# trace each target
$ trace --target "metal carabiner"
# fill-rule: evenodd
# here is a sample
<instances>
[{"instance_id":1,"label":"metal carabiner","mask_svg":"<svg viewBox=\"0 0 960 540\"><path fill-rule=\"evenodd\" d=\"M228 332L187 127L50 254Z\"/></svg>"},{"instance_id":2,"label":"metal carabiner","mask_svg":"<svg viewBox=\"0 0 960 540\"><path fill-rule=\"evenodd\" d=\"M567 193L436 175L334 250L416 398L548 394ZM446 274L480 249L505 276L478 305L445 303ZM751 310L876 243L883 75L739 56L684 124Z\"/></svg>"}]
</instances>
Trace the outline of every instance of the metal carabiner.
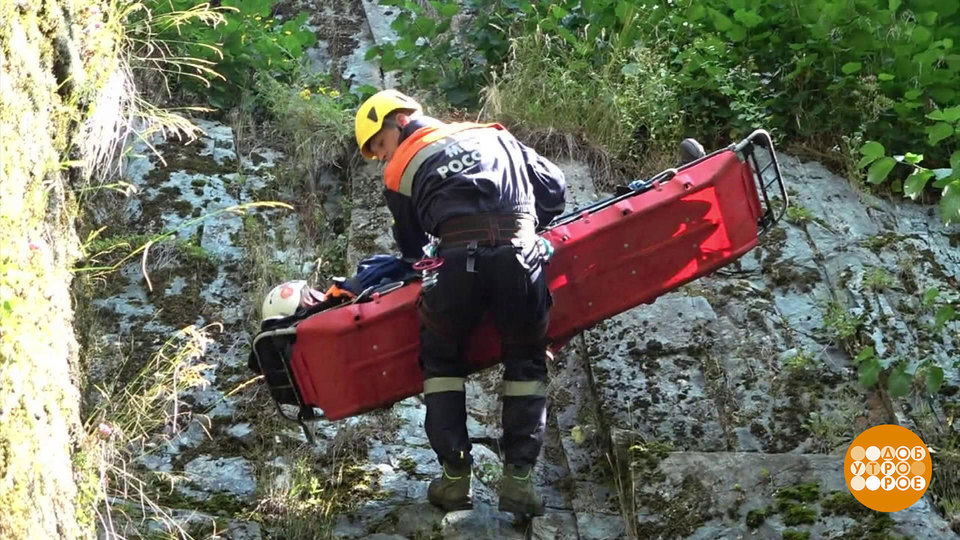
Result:
<instances>
[{"instance_id":1,"label":"metal carabiner","mask_svg":"<svg viewBox=\"0 0 960 540\"><path fill-rule=\"evenodd\" d=\"M430 257L428 258L424 258L414 263L412 267L414 271L423 272L434 270L442 265L444 261L441 257Z\"/></svg>"}]
</instances>

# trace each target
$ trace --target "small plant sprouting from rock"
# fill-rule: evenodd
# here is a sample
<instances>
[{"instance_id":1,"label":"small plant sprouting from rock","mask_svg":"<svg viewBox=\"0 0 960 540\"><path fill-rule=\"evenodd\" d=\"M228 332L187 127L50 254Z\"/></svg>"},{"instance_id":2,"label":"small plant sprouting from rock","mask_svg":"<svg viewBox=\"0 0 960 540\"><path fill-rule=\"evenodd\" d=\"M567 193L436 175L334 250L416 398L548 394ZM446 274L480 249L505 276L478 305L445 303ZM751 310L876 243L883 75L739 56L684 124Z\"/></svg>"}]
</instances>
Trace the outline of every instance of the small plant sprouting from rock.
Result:
<instances>
[{"instance_id":1,"label":"small plant sprouting from rock","mask_svg":"<svg viewBox=\"0 0 960 540\"><path fill-rule=\"evenodd\" d=\"M863 288L876 292L880 292L889 288L895 284L893 277L884 269L880 267L873 267L865 273L863 280Z\"/></svg>"},{"instance_id":2,"label":"small plant sprouting from rock","mask_svg":"<svg viewBox=\"0 0 960 540\"><path fill-rule=\"evenodd\" d=\"M804 426L810 433L812 438L815 451L823 453L828 453L833 449L842 444L846 437L848 429L835 417L831 415L818 412L810 412Z\"/></svg>"},{"instance_id":3,"label":"small plant sprouting from rock","mask_svg":"<svg viewBox=\"0 0 960 540\"><path fill-rule=\"evenodd\" d=\"M784 365L787 370L792 373L805 373L813 371L817 366L817 361L813 354L805 350L801 350L786 358Z\"/></svg>"},{"instance_id":4,"label":"small plant sprouting from rock","mask_svg":"<svg viewBox=\"0 0 960 540\"><path fill-rule=\"evenodd\" d=\"M404 456L400 458L398 466L400 470L404 471L410 475L414 474L416 469L417 464L413 459L408 456Z\"/></svg>"},{"instance_id":5,"label":"small plant sprouting from rock","mask_svg":"<svg viewBox=\"0 0 960 540\"><path fill-rule=\"evenodd\" d=\"M748 512L745 521L746 525L752 529L755 529L762 525L766 518L773 513L770 507L759 509L755 509Z\"/></svg>"},{"instance_id":6,"label":"small plant sprouting from rock","mask_svg":"<svg viewBox=\"0 0 960 540\"><path fill-rule=\"evenodd\" d=\"M839 302L833 301L827 304L826 311L823 317L824 329L829 337L838 345L847 346L851 344L856 340L857 334L863 324L859 317L854 316L842 305Z\"/></svg>"},{"instance_id":7,"label":"small plant sprouting from rock","mask_svg":"<svg viewBox=\"0 0 960 540\"><path fill-rule=\"evenodd\" d=\"M879 383L885 382L887 391L894 397L902 397L908 395L915 383L919 384L928 395L934 395L938 393L944 382L944 369L932 360L927 360L921 363L911 374L908 370L908 362L895 359L885 359L878 357L873 347L863 347L853 361L858 367L858 375L860 383L865 387L870 388Z\"/></svg>"},{"instance_id":8,"label":"small plant sprouting from rock","mask_svg":"<svg viewBox=\"0 0 960 540\"><path fill-rule=\"evenodd\" d=\"M814 216L810 210L800 205L792 205L787 208L786 215L788 221L796 225L803 225L813 220Z\"/></svg>"},{"instance_id":9,"label":"small plant sprouting from rock","mask_svg":"<svg viewBox=\"0 0 960 540\"><path fill-rule=\"evenodd\" d=\"M817 510L806 504L814 502L819 498L820 492L819 482L810 482L781 489L776 492L777 506L777 511L782 514L784 524L790 526L815 523L817 519Z\"/></svg>"}]
</instances>

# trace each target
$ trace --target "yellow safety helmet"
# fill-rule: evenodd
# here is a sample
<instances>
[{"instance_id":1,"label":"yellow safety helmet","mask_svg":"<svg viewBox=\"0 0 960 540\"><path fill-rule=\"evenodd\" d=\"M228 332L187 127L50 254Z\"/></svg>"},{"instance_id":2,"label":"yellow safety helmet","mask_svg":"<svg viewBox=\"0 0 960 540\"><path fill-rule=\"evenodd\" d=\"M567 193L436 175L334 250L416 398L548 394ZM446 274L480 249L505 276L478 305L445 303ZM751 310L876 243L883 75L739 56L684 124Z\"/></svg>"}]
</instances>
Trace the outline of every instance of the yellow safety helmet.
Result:
<instances>
[{"instance_id":1,"label":"yellow safety helmet","mask_svg":"<svg viewBox=\"0 0 960 540\"><path fill-rule=\"evenodd\" d=\"M355 132L358 145L363 156L369 160L377 157L366 148L367 142L378 132L382 129L384 118L392 112L401 109L410 109L419 112L423 110L420 104L413 99L393 89L387 89L379 92L370 97L359 107L355 119Z\"/></svg>"}]
</instances>

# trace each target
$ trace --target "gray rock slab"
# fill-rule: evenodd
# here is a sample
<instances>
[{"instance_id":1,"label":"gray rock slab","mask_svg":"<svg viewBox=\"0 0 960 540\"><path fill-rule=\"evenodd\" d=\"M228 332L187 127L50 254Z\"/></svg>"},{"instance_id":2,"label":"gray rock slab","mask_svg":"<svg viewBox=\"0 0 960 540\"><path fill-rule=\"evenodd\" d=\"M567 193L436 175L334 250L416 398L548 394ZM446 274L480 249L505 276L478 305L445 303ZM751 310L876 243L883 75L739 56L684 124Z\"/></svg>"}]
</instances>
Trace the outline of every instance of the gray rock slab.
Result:
<instances>
[{"instance_id":1,"label":"gray rock slab","mask_svg":"<svg viewBox=\"0 0 960 540\"><path fill-rule=\"evenodd\" d=\"M480 444L474 444L471 453L474 461L473 466L473 478L472 482L473 490L473 499L475 503L479 502L495 506L499 500L499 488L503 473L503 466L499 455L487 446Z\"/></svg>"},{"instance_id":2,"label":"gray rock slab","mask_svg":"<svg viewBox=\"0 0 960 540\"><path fill-rule=\"evenodd\" d=\"M184 467L184 473L188 480L201 489L211 492L229 493L241 497L246 497L252 494L256 487L253 464L242 457L216 458L209 456L201 456L189 462Z\"/></svg>"},{"instance_id":3,"label":"gray rock slab","mask_svg":"<svg viewBox=\"0 0 960 540\"><path fill-rule=\"evenodd\" d=\"M392 76L388 82L381 75L381 69L376 59L366 60L365 56L368 49L376 44L375 38L369 24L364 20L359 32L354 37L358 44L356 48L344 58L342 77L351 83L351 88L367 85L371 85L377 88L389 88L394 86Z\"/></svg>"},{"instance_id":4,"label":"gray rock slab","mask_svg":"<svg viewBox=\"0 0 960 540\"><path fill-rule=\"evenodd\" d=\"M530 536L531 540L576 540L580 538L577 531L577 516L571 512L557 512L550 511L543 517L534 518L531 525Z\"/></svg>"},{"instance_id":5,"label":"gray rock slab","mask_svg":"<svg viewBox=\"0 0 960 540\"><path fill-rule=\"evenodd\" d=\"M671 294L660 298L652 305L633 309L606 321L585 333L589 361L602 415L609 426L637 431L646 439L669 439L680 447L704 450L722 450L728 448L721 419L708 389L703 365L714 340L712 326L718 316L703 298Z\"/></svg>"},{"instance_id":6,"label":"gray rock slab","mask_svg":"<svg viewBox=\"0 0 960 540\"><path fill-rule=\"evenodd\" d=\"M817 521L811 525L788 527L775 515L768 518L758 530L760 537L774 537L787 528L808 530L814 538L841 538L853 523L841 516L827 516L823 510L823 501L835 493L849 494L843 476L843 456L831 455L678 452L671 454L657 465L657 475L648 470L636 471L638 534L654 536L668 530L692 538L717 538L717 534L748 537L755 533L745 524L746 513L769 506L779 490L802 484L816 483L820 492L817 501L805 503L817 513ZM918 538L957 538L947 523L924 501L897 513L889 514L896 524L892 531ZM678 508L689 508L697 514L675 513Z\"/></svg>"},{"instance_id":7,"label":"gray rock slab","mask_svg":"<svg viewBox=\"0 0 960 540\"><path fill-rule=\"evenodd\" d=\"M231 520L227 524L227 535L230 540L261 540L263 537L263 531L260 524L255 522Z\"/></svg>"},{"instance_id":8,"label":"gray rock slab","mask_svg":"<svg viewBox=\"0 0 960 540\"><path fill-rule=\"evenodd\" d=\"M559 449L562 453L564 462L574 480L593 479L597 473L597 469L604 465L605 442L602 435L601 416L591 382L587 371L588 367L584 356L585 346L583 337L577 337L556 355L551 371L551 379L549 387L550 406L549 413L555 420L557 431Z\"/></svg>"},{"instance_id":9,"label":"gray rock slab","mask_svg":"<svg viewBox=\"0 0 960 540\"><path fill-rule=\"evenodd\" d=\"M436 534L442 528L441 524L446 513L427 502L418 502L420 503L402 505L395 507L385 520L377 526L377 532L400 535L404 538L419 537L429 537Z\"/></svg>"},{"instance_id":10,"label":"gray rock slab","mask_svg":"<svg viewBox=\"0 0 960 540\"><path fill-rule=\"evenodd\" d=\"M400 426L398 429L397 435L406 445L410 446L429 447L429 443L424 428L424 424L426 416L426 408L424 403L423 403L418 396L408 398L395 404L392 410L400 420Z\"/></svg>"},{"instance_id":11,"label":"gray rock slab","mask_svg":"<svg viewBox=\"0 0 960 540\"><path fill-rule=\"evenodd\" d=\"M576 515L576 525L580 540L612 540L628 538L626 526L624 519L619 515L605 514L601 513L579 512Z\"/></svg>"},{"instance_id":12,"label":"gray rock slab","mask_svg":"<svg viewBox=\"0 0 960 540\"><path fill-rule=\"evenodd\" d=\"M470 437L474 438L499 439L502 433L501 425L501 412L502 408L501 393L503 366L497 365L490 369L471 375L468 379L466 385L466 398L468 418L467 427Z\"/></svg>"},{"instance_id":13,"label":"gray rock slab","mask_svg":"<svg viewBox=\"0 0 960 540\"><path fill-rule=\"evenodd\" d=\"M402 471L415 478L430 478L440 473L440 466L432 449L402 445L381 444L374 442L368 453L368 459L369 463L387 465L396 471Z\"/></svg>"},{"instance_id":14,"label":"gray rock slab","mask_svg":"<svg viewBox=\"0 0 960 540\"><path fill-rule=\"evenodd\" d=\"M563 171L567 188L565 213L570 213L577 209L585 207L598 201L601 197L607 195L597 190L588 166L580 162L566 159L555 160L556 165Z\"/></svg>"},{"instance_id":15,"label":"gray rock slab","mask_svg":"<svg viewBox=\"0 0 960 540\"><path fill-rule=\"evenodd\" d=\"M254 431L249 422L244 422L230 426L225 431L227 435L245 443L250 441L254 435Z\"/></svg>"},{"instance_id":16,"label":"gray rock slab","mask_svg":"<svg viewBox=\"0 0 960 540\"><path fill-rule=\"evenodd\" d=\"M360 0L366 15L366 21L370 28L375 44L380 45L396 42L399 38L398 34L391 26L401 11L393 6L382 6L374 0Z\"/></svg>"},{"instance_id":17,"label":"gray rock slab","mask_svg":"<svg viewBox=\"0 0 960 540\"><path fill-rule=\"evenodd\" d=\"M499 512L495 507L481 503L475 505L472 510L451 512L447 513L442 520L440 534L442 538L451 540L510 539L520 540L525 538L525 526L516 522L512 514Z\"/></svg>"},{"instance_id":18,"label":"gray rock slab","mask_svg":"<svg viewBox=\"0 0 960 540\"><path fill-rule=\"evenodd\" d=\"M818 163L803 162L780 153L779 158L785 182L795 193L792 199L812 212L813 215L823 219L827 224L839 234L857 236L867 236L877 234L880 230L871 217L866 207L848 181L838 178Z\"/></svg>"},{"instance_id":19,"label":"gray rock slab","mask_svg":"<svg viewBox=\"0 0 960 540\"><path fill-rule=\"evenodd\" d=\"M385 206L370 208L354 208L351 214L351 225L347 255L347 268L351 270L351 274L359 262L370 255L379 253L394 254L398 252L390 230L391 218L389 210Z\"/></svg>"}]
</instances>

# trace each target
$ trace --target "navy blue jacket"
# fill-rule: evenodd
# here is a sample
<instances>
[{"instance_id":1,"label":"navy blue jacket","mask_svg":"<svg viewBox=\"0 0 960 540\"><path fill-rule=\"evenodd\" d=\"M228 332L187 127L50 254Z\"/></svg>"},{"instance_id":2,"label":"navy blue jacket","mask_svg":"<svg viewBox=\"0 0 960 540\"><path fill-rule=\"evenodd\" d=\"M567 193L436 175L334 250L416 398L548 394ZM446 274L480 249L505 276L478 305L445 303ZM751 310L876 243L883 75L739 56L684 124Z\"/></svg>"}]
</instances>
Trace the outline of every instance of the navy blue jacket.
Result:
<instances>
[{"instance_id":1,"label":"navy blue jacket","mask_svg":"<svg viewBox=\"0 0 960 540\"><path fill-rule=\"evenodd\" d=\"M423 257L422 248L428 241L426 233L437 236L441 224L446 220L457 216L477 214L525 214L537 219L538 227L544 227L554 218L563 212L565 205L565 177L557 166L520 142L506 130L478 129L466 131L470 135L458 144L462 152L455 156L439 151L423 163L414 177L411 197L391 190L384 190L386 201L394 219L393 234L404 258L417 259ZM437 119L422 116L410 121L401 132L400 143L419 128L440 123ZM462 170L453 174L449 165L454 160L461 160Z\"/></svg>"}]
</instances>

